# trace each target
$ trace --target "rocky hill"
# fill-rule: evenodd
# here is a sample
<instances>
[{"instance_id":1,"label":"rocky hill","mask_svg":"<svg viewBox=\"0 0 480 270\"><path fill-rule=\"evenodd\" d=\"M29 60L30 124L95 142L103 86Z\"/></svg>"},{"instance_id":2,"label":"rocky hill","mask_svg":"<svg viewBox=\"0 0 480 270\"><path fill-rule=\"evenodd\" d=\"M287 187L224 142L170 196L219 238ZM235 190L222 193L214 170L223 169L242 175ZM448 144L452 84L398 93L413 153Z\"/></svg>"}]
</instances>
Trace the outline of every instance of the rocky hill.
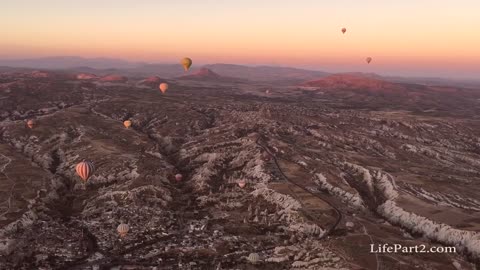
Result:
<instances>
[{"instance_id":1,"label":"rocky hill","mask_svg":"<svg viewBox=\"0 0 480 270\"><path fill-rule=\"evenodd\" d=\"M376 94L367 102L354 95L351 99L326 93L303 91L271 85L272 95L264 95L264 85L187 80L171 84L167 93L134 84L103 83L66 77L32 77L30 72L0 73L0 269L315 269L473 269L480 258L480 173L480 109L480 94L446 91L426 91L423 98L403 103ZM425 245L426 249L456 247L453 253L415 254L392 253L387 256L370 252L371 244ZM87 182L76 174L76 165L85 159L96 167ZM357 84L382 89L386 84L352 78L343 84ZM128 225L127 235L121 236L117 230L120 225ZM423 91L421 87L404 85L408 91ZM122 125L127 119L133 123L129 129ZM30 128L27 120L35 120Z\"/></svg>"}]
</instances>

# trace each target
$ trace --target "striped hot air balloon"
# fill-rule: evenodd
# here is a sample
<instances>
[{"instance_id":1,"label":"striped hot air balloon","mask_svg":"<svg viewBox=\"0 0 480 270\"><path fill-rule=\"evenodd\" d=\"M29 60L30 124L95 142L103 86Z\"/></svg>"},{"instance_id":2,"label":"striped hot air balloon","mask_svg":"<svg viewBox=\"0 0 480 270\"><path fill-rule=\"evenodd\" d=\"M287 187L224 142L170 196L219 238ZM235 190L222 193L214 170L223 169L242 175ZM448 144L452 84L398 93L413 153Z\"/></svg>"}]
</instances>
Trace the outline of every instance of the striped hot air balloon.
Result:
<instances>
[{"instance_id":1,"label":"striped hot air balloon","mask_svg":"<svg viewBox=\"0 0 480 270\"><path fill-rule=\"evenodd\" d=\"M129 230L129 226L127 224L123 223L121 223L117 228L117 232L119 233L120 237L125 237L127 234Z\"/></svg>"},{"instance_id":2,"label":"striped hot air balloon","mask_svg":"<svg viewBox=\"0 0 480 270\"><path fill-rule=\"evenodd\" d=\"M32 129L34 127L35 123L36 122L32 119L31 119L27 121L27 124L28 128Z\"/></svg>"},{"instance_id":3,"label":"striped hot air balloon","mask_svg":"<svg viewBox=\"0 0 480 270\"><path fill-rule=\"evenodd\" d=\"M80 176L82 180L86 182L93 173L95 169L95 167L93 163L89 161L84 160L76 165L76 173Z\"/></svg>"},{"instance_id":4,"label":"striped hot air balloon","mask_svg":"<svg viewBox=\"0 0 480 270\"><path fill-rule=\"evenodd\" d=\"M250 253L248 257L247 256L247 260L253 264L255 264L259 262L260 261L260 257L258 253Z\"/></svg>"}]
</instances>

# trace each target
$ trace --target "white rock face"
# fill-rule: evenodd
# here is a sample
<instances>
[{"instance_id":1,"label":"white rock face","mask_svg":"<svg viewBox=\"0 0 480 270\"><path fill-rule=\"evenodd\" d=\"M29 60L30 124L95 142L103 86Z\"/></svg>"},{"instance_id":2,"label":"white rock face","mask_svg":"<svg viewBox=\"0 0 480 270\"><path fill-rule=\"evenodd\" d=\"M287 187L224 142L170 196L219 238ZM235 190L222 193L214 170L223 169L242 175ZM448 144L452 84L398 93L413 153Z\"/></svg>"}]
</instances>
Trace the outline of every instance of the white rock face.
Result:
<instances>
[{"instance_id":1,"label":"white rock face","mask_svg":"<svg viewBox=\"0 0 480 270\"><path fill-rule=\"evenodd\" d=\"M273 190L261 185L258 185L256 189L251 193L254 196L261 196L266 200L271 203L278 205L287 211L292 210L297 210L301 209L301 205L298 201L291 197L291 196L278 193Z\"/></svg>"},{"instance_id":2,"label":"white rock face","mask_svg":"<svg viewBox=\"0 0 480 270\"><path fill-rule=\"evenodd\" d=\"M397 206L394 201L389 200L378 207L378 212L394 224L398 224L416 233L420 233L429 239L437 241L446 245L453 245L461 249L466 251L476 258L480 258L480 234L470 231L455 229L448 225L436 223L424 217L419 216L413 213L410 213Z\"/></svg>"},{"instance_id":3,"label":"white rock face","mask_svg":"<svg viewBox=\"0 0 480 270\"><path fill-rule=\"evenodd\" d=\"M343 202L356 208L363 209L365 208L364 203L360 196L358 194L354 194L346 191L338 187L333 186L329 183L324 175L320 173L316 173L315 176L314 180L317 185L318 185L320 189L325 190L332 195L333 195L340 198Z\"/></svg>"}]
</instances>

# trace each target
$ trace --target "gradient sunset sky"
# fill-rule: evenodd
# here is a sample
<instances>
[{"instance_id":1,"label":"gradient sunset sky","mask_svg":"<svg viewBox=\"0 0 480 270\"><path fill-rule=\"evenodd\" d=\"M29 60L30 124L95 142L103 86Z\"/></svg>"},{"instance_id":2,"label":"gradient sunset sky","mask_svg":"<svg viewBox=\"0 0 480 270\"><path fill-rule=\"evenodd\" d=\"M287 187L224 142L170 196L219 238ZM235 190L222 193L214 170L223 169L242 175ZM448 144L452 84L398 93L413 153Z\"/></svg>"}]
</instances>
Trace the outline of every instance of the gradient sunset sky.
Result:
<instances>
[{"instance_id":1,"label":"gradient sunset sky","mask_svg":"<svg viewBox=\"0 0 480 270\"><path fill-rule=\"evenodd\" d=\"M376 72L382 74L461 77L480 78L480 0L332 0L231 0L85 0L81 1L53 0L14 0L2 2L0 6L0 59L71 55L87 57L109 57L150 62L176 62L183 56L190 56L197 63L233 63L240 64L293 66L336 72L349 71ZM369 66L365 62L367 55L374 59ZM340 31L343 26L348 29L344 36Z\"/></svg>"}]
</instances>

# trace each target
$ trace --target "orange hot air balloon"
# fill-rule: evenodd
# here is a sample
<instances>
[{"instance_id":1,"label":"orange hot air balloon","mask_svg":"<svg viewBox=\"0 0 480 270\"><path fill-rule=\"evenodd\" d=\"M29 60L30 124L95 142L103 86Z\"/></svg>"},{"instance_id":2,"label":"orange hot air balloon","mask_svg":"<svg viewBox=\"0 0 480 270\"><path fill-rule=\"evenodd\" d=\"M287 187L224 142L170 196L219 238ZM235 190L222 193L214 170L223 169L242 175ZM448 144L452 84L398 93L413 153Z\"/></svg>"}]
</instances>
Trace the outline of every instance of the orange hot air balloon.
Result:
<instances>
[{"instance_id":1,"label":"orange hot air balloon","mask_svg":"<svg viewBox=\"0 0 480 270\"><path fill-rule=\"evenodd\" d=\"M27 121L27 124L28 128L32 129L35 125L35 121L31 119Z\"/></svg>"},{"instance_id":2,"label":"orange hot air balloon","mask_svg":"<svg viewBox=\"0 0 480 270\"><path fill-rule=\"evenodd\" d=\"M175 177L176 182L177 181L181 181L183 177L182 174L176 174Z\"/></svg>"},{"instance_id":3,"label":"orange hot air balloon","mask_svg":"<svg viewBox=\"0 0 480 270\"><path fill-rule=\"evenodd\" d=\"M240 188L244 188L246 185L246 181L244 180L240 180L239 182L238 180L238 185Z\"/></svg>"},{"instance_id":4,"label":"orange hot air balloon","mask_svg":"<svg viewBox=\"0 0 480 270\"><path fill-rule=\"evenodd\" d=\"M181 62L182 65L185 71L188 71L192 64L192 60L190 58L186 57L182 59Z\"/></svg>"},{"instance_id":5,"label":"orange hot air balloon","mask_svg":"<svg viewBox=\"0 0 480 270\"><path fill-rule=\"evenodd\" d=\"M76 172L81 178L85 183L93 173L95 169L95 167L93 163L89 161L84 160L76 165Z\"/></svg>"},{"instance_id":6,"label":"orange hot air balloon","mask_svg":"<svg viewBox=\"0 0 480 270\"><path fill-rule=\"evenodd\" d=\"M347 30L346 28L342 28L341 30L343 34L345 34Z\"/></svg>"},{"instance_id":7,"label":"orange hot air balloon","mask_svg":"<svg viewBox=\"0 0 480 270\"><path fill-rule=\"evenodd\" d=\"M366 61L369 65L372 60L372 58L371 57L367 57L366 60Z\"/></svg>"},{"instance_id":8,"label":"orange hot air balloon","mask_svg":"<svg viewBox=\"0 0 480 270\"><path fill-rule=\"evenodd\" d=\"M127 129L131 127L132 123L130 120L125 120L127 121L124 121L123 125L124 123L124 125Z\"/></svg>"},{"instance_id":9,"label":"orange hot air balloon","mask_svg":"<svg viewBox=\"0 0 480 270\"><path fill-rule=\"evenodd\" d=\"M166 83L161 83L159 86L159 88L163 94L168 90L168 84Z\"/></svg>"},{"instance_id":10,"label":"orange hot air balloon","mask_svg":"<svg viewBox=\"0 0 480 270\"><path fill-rule=\"evenodd\" d=\"M129 230L129 226L127 224L123 223L121 223L117 228L117 232L119 233L120 237L125 237L127 234Z\"/></svg>"}]
</instances>

